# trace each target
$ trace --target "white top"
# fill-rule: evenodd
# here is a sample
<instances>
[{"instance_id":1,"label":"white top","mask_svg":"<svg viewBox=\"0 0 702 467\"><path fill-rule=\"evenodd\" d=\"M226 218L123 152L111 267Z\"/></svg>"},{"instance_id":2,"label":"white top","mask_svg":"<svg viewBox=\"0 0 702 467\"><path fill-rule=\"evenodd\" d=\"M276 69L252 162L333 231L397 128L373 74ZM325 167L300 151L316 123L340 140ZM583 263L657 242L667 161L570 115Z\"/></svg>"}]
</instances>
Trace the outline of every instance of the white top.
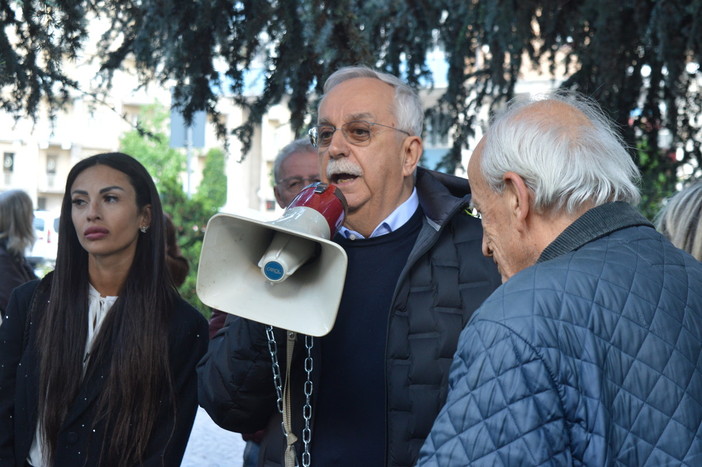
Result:
<instances>
[{"instance_id":1,"label":"white top","mask_svg":"<svg viewBox=\"0 0 702 467\"><path fill-rule=\"evenodd\" d=\"M114 296L110 296L102 297L98 291L90 284L89 289L88 331L83 361L84 372L90 357L90 352L96 335L97 335L106 315L118 297ZM46 465L43 453L43 447L40 434L40 423L37 423L35 434L29 453L27 461L31 466L38 467L43 467Z\"/></svg>"}]
</instances>

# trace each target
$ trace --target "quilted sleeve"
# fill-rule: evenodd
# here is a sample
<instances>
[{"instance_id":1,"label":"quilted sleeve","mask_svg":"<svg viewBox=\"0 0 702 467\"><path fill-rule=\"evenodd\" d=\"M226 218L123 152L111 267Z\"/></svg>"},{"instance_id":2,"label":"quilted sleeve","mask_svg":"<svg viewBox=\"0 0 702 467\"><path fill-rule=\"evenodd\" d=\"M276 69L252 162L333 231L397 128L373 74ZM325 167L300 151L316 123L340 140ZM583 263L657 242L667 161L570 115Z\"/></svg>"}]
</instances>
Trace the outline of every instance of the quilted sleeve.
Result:
<instances>
[{"instance_id":1,"label":"quilted sleeve","mask_svg":"<svg viewBox=\"0 0 702 467\"><path fill-rule=\"evenodd\" d=\"M208 351L198 365L198 391L199 403L219 426L227 430L245 433L252 433L265 427L276 409L276 394L272 376L271 361L264 325L235 316L227 319L225 326L217 333L210 342ZM279 359L284 362L284 345L278 345ZM284 333L275 335L279 343L284 342Z\"/></svg>"},{"instance_id":2,"label":"quilted sleeve","mask_svg":"<svg viewBox=\"0 0 702 467\"><path fill-rule=\"evenodd\" d=\"M535 348L503 324L485 320L474 320L462 332L449 377L449 392L446 404L441 410L421 451L419 466L489 465L568 465L571 461L565 424L563 405L551 373Z\"/></svg>"}]
</instances>

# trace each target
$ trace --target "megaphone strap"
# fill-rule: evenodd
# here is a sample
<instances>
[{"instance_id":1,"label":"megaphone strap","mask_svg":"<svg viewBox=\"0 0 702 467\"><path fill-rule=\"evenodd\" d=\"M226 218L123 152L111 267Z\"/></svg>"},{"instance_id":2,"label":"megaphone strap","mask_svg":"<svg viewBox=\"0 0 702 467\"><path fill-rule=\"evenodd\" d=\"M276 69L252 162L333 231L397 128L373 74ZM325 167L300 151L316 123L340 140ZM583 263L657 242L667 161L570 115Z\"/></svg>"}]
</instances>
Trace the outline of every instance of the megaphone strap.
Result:
<instances>
[{"instance_id":1,"label":"megaphone strap","mask_svg":"<svg viewBox=\"0 0 702 467\"><path fill-rule=\"evenodd\" d=\"M296 457L294 445L297 439L292 430L291 411L290 377L292 356L293 355L296 333L291 331L287 331L286 362L286 374L285 383L283 391L283 415L284 432L286 439L286 447L284 459L285 463L285 467L295 467L296 463Z\"/></svg>"}]
</instances>

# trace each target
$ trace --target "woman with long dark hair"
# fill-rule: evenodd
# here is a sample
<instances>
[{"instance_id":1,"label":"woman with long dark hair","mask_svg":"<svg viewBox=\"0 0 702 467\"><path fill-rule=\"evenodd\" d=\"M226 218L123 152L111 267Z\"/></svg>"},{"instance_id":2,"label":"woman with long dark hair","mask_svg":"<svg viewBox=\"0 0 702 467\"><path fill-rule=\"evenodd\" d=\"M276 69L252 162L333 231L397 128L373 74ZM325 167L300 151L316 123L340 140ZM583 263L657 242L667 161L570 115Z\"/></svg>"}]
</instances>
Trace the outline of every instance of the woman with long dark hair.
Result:
<instances>
[{"instance_id":1,"label":"woman with long dark hair","mask_svg":"<svg viewBox=\"0 0 702 467\"><path fill-rule=\"evenodd\" d=\"M124 153L95 154L77 163L68 175L61 211L56 269L42 280L23 285L13 292L0 333L0 466L123 466L144 465L179 466L196 413L197 398L195 366L207 348L207 323L200 313L181 299L169 275L165 260L164 218L158 193L148 171L137 161Z\"/></svg>"}]
</instances>

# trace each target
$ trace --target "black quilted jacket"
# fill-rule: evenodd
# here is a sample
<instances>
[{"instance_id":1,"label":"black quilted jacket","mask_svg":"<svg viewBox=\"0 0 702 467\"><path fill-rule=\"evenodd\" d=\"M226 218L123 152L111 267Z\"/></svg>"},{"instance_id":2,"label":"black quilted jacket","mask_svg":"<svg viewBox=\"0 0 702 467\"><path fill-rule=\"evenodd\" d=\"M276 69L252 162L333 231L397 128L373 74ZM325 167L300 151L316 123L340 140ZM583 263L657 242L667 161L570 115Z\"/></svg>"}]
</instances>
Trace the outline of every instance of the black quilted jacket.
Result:
<instances>
[{"instance_id":1,"label":"black quilted jacket","mask_svg":"<svg viewBox=\"0 0 702 467\"><path fill-rule=\"evenodd\" d=\"M482 228L479 221L464 213L468 198L468 184L465 179L419 169L416 186L425 217L421 231L397 283L388 323L386 382L386 466L410 466L416 462L420 448L446 398L448 373L459 335L472 313L501 282L493 261L481 255ZM217 424L228 430L247 433L269 426L262 447L262 464L269 466L282 465L283 440L276 408L276 395L272 381L271 362L263 325L232 316L224 327L211 341L208 353L199 365L199 401ZM292 366L293 410L293 430L300 438L302 405L300 398L304 382L302 338L298 338ZM278 331L279 360L284 363L285 335ZM314 384L315 392L325 390Z\"/></svg>"}]
</instances>

